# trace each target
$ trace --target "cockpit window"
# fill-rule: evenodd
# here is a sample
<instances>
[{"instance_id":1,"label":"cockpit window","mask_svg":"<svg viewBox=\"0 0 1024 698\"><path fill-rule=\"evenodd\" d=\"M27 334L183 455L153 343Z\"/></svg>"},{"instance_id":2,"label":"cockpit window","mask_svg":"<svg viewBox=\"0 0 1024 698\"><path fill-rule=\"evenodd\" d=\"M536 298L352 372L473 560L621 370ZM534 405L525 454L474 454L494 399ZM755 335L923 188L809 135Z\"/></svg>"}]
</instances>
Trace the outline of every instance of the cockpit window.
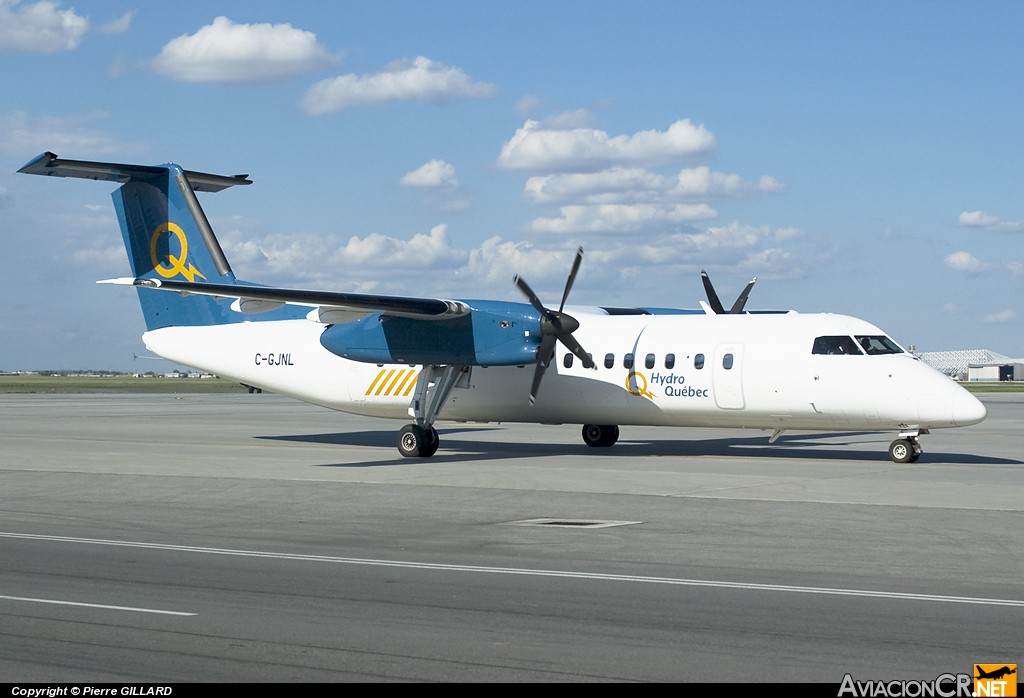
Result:
<instances>
[{"instance_id":1,"label":"cockpit window","mask_svg":"<svg viewBox=\"0 0 1024 698\"><path fill-rule=\"evenodd\" d=\"M850 336L823 336L815 339L812 350L812 354L830 354L860 355L863 353L858 346Z\"/></svg>"},{"instance_id":2,"label":"cockpit window","mask_svg":"<svg viewBox=\"0 0 1024 698\"><path fill-rule=\"evenodd\" d=\"M855 336L858 343L868 355L893 354L904 353L903 349L887 336L883 335L875 336Z\"/></svg>"}]
</instances>

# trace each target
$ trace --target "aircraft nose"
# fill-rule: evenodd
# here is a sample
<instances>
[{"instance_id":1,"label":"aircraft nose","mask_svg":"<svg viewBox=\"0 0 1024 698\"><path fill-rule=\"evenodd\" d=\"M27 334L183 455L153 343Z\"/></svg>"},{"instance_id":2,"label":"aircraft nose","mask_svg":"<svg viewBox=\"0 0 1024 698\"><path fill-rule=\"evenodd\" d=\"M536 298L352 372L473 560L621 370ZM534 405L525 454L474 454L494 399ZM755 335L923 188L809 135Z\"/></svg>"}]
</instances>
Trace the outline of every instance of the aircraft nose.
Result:
<instances>
[{"instance_id":1,"label":"aircraft nose","mask_svg":"<svg viewBox=\"0 0 1024 698\"><path fill-rule=\"evenodd\" d=\"M954 423L960 426L964 426L976 424L985 419L987 415L987 411L983 403L972 394L963 388L959 388L959 392L953 397L952 414Z\"/></svg>"}]
</instances>

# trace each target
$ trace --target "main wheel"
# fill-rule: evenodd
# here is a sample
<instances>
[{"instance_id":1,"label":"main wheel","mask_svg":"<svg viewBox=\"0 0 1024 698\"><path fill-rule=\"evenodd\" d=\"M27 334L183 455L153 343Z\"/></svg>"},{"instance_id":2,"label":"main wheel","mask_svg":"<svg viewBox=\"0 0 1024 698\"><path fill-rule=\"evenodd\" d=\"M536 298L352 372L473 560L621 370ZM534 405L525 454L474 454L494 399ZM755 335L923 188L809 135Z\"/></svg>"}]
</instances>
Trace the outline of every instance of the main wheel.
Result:
<instances>
[{"instance_id":1,"label":"main wheel","mask_svg":"<svg viewBox=\"0 0 1024 698\"><path fill-rule=\"evenodd\" d=\"M889 454L894 463L906 463L916 461L920 453L909 439L896 439L889 445Z\"/></svg>"},{"instance_id":2,"label":"main wheel","mask_svg":"<svg viewBox=\"0 0 1024 698\"><path fill-rule=\"evenodd\" d=\"M410 424L403 427L398 436L397 443L398 450L403 457L430 457L437 451L439 444L439 438L436 430L432 427L425 429L415 424Z\"/></svg>"},{"instance_id":3,"label":"main wheel","mask_svg":"<svg viewBox=\"0 0 1024 698\"><path fill-rule=\"evenodd\" d=\"M426 434L427 438L427 442L422 446L420 453L420 457L430 457L434 455L438 449L439 445L439 435L434 427L430 427Z\"/></svg>"},{"instance_id":4,"label":"main wheel","mask_svg":"<svg viewBox=\"0 0 1024 698\"><path fill-rule=\"evenodd\" d=\"M582 426L582 436L585 443L591 447L609 447L615 444L619 436L619 427L616 425L595 425L590 424Z\"/></svg>"}]
</instances>

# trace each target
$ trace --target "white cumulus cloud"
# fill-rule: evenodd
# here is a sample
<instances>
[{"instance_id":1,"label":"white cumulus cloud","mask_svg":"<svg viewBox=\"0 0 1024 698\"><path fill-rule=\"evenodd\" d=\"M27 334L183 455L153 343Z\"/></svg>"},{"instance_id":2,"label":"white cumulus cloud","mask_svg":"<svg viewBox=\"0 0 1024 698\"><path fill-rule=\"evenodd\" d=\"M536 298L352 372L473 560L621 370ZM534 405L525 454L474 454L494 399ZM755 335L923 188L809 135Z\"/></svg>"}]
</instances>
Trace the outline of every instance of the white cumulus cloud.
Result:
<instances>
[{"instance_id":1,"label":"white cumulus cloud","mask_svg":"<svg viewBox=\"0 0 1024 698\"><path fill-rule=\"evenodd\" d=\"M453 188L458 185L454 166L443 160L433 160L426 163L417 169L405 174L400 181L401 186L423 188Z\"/></svg>"},{"instance_id":2,"label":"white cumulus cloud","mask_svg":"<svg viewBox=\"0 0 1024 698\"><path fill-rule=\"evenodd\" d=\"M59 51L75 49L89 30L89 18L76 14L73 9L60 9L59 4L48 0L44 0L26 5L16 0L0 0L0 50L27 51L41 53L54 53Z\"/></svg>"},{"instance_id":3,"label":"white cumulus cloud","mask_svg":"<svg viewBox=\"0 0 1024 698\"><path fill-rule=\"evenodd\" d=\"M335 259L347 267L363 266L369 263L382 263L393 268L415 269L429 267L442 263L449 263L457 257L451 246L446 225L440 224L433 227L428 235L420 233L413 235L408 241L375 233L362 238L355 236L351 237L345 245L336 251Z\"/></svg>"},{"instance_id":4,"label":"white cumulus cloud","mask_svg":"<svg viewBox=\"0 0 1024 698\"><path fill-rule=\"evenodd\" d=\"M154 69L175 80L187 82L252 82L281 80L321 68L334 59L318 42L314 33L296 28L289 24L237 24L221 15L195 33L180 36L167 43L153 62Z\"/></svg>"},{"instance_id":5,"label":"white cumulus cloud","mask_svg":"<svg viewBox=\"0 0 1024 698\"><path fill-rule=\"evenodd\" d=\"M991 215L987 214L979 210L974 211L965 211L960 214L958 220L959 225L966 227L973 227L1012 232L1024 230L1024 222L1018 221L1007 221Z\"/></svg>"},{"instance_id":6,"label":"white cumulus cloud","mask_svg":"<svg viewBox=\"0 0 1024 698\"><path fill-rule=\"evenodd\" d=\"M556 217L542 217L534 219L530 226L533 231L543 233L575 234L584 233L629 233L655 226L673 226L716 217L718 212L706 204L679 204L667 206L648 204L626 204L572 205L560 207L560 215Z\"/></svg>"},{"instance_id":7,"label":"white cumulus cloud","mask_svg":"<svg viewBox=\"0 0 1024 698\"><path fill-rule=\"evenodd\" d=\"M745 179L738 175L715 172L704 166L680 170L677 176L659 175L642 168L626 168L616 167L595 172L561 173L529 177L525 185L526 196L536 203L548 203L583 200L589 203L602 203L663 200L668 201L698 198L739 195L750 192L777 192L783 187L774 177L764 176L755 182Z\"/></svg>"},{"instance_id":8,"label":"white cumulus cloud","mask_svg":"<svg viewBox=\"0 0 1024 698\"><path fill-rule=\"evenodd\" d=\"M953 269L970 273L975 273L982 270L983 266L982 262L977 258L971 254L965 251L957 251L947 256L945 260L946 265Z\"/></svg>"},{"instance_id":9,"label":"white cumulus cloud","mask_svg":"<svg viewBox=\"0 0 1024 698\"><path fill-rule=\"evenodd\" d=\"M440 102L452 97L484 97L495 93L495 85L474 80L460 68L446 65L421 56L409 61L401 61L391 64L379 73L362 75L346 74L318 82L307 91L302 104L309 115L321 115L341 111L352 107L380 103L395 100L406 100L426 102Z\"/></svg>"},{"instance_id":10,"label":"white cumulus cloud","mask_svg":"<svg viewBox=\"0 0 1024 698\"><path fill-rule=\"evenodd\" d=\"M697 249L706 252L722 249L748 249L761 245L763 241L772 241L772 229L768 226L754 226L733 222L726 226L713 226L699 233L689 234L685 236Z\"/></svg>"},{"instance_id":11,"label":"white cumulus cloud","mask_svg":"<svg viewBox=\"0 0 1024 698\"><path fill-rule=\"evenodd\" d=\"M593 128L581 128L558 129L542 126L539 121L529 120L503 145L498 161L503 168L553 172L570 172L595 171L616 166L641 166L667 163L708 153L715 148L715 137L702 125L695 125L687 119L675 121L666 131L646 130L630 135L609 136L607 132Z\"/></svg>"},{"instance_id":12,"label":"white cumulus cloud","mask_svg":"<svg viewBox=\"0 0 1024 698\"><path fill-rule=\"evenodd\" d=\"M984 323L993 324L1010 322L1016 318L1016 312L1012 309L1007 309L1005 310L987 315L983 320Z\"/></svg>"},{"instance_id":13,"label":"white cumulus cloud","mask_svg":"<svg viewBox=\"0 0 1024 698\"><path fill-rule=\"evenodd\" d=\"M116 19L105 22L100 28L101 33L109 35L114 35L123 33L129 30L135 13L134 11L130 11Z\"/></svg>"},{"instance_id":14,"label":"white cumulus cloud","mask_svg":"<svg viewBox=\"0 0 1024 698\"><path fill-rule=\"evenodd\" d=\"M576 244L570 241L565 242L558 248L542 247L530 241L512 241L495 236L486 240L477 248L470 250L464 266L456 271L455 277L468 287L477 287L472 292L478 297L489 296L519 300L523 297L513 288L512 279L514 275L521 274L535 290L544 297L557 298L555 294L561 292L575 256ZM585 256L584 267L601 278L600 264L593 264Z\"/></svg>"},{"instance_id":15,"label":"white cumulus cloud","mask_svg":"<svg viewBox=\"0 0 1024 698\"><path fill-rule=\"evenodd\" d=\"M296 287L358 292L465 298L523 299L512 283L513 274L522 274L545 302L557 304L580 239L562 235L530 240L512 240L495 235L479 244L460 246L442 223L425 232L404 237L374 233L359 235L292 233L257 235L233 229L220 233L222 243L240 278ZM661 232L635 237L606 236L585 243L585 258L569 303L615 305L680 305L694 307L703 294L697 271L703 267L712 271L721 293L738 292L752 273L763 279L800 277L807 273L808 267L826 262L831 252L815 248L815 240L788 230L733 224L698 232L686 233ZM631 290L628 298L617 291L628 286ZM670 293L671 301L666 301L666 289L679 289Z\"/></svg>"}]
</instances>

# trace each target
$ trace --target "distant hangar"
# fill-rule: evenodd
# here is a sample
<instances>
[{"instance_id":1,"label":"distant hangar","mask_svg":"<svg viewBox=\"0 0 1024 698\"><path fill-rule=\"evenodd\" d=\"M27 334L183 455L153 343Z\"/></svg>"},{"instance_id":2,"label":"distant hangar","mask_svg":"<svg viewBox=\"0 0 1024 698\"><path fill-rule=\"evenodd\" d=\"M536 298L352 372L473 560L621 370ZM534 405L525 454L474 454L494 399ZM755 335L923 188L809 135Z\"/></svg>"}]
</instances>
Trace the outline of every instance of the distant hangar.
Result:
<instances>
[{"instance_id":1,"label":"distant hangar","mask_svg":"<svg viewBox=\"0 0 1024 698\"><path fill-rule=\"evenodd\" d=\"M1024 381L1024 358L1015 359L986 349L922 352L916 354L921 360L948 375L959 380L978 381Z\"/></svg>"}]
</instances>

